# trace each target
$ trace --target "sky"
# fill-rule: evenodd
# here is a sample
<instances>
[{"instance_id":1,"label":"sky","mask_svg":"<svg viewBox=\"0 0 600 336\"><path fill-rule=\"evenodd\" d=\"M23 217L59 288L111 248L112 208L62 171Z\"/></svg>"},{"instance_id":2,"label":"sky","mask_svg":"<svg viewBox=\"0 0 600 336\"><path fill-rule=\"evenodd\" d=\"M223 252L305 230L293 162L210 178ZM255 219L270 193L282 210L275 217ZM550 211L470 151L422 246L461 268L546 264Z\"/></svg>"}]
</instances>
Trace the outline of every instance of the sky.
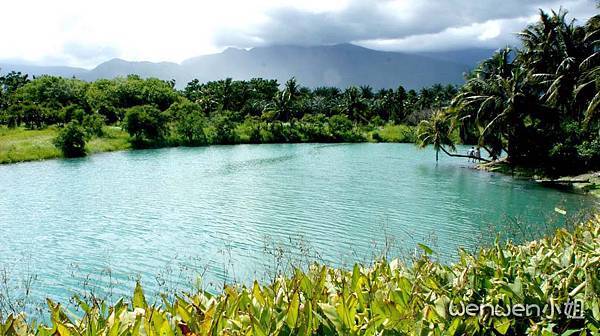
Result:
<instances>
[{"instance_id":1,"label":"sky","mask_svg":"<svg viewBox=\"0 0 600 336\"><path fill-rule=\"evenodd\" d=\"M414 52L449 50L468 48L496 48L516 43L515 33L537 19L538 9L567 8L571 17L583 22L598 11L595 0L570 0L558 1L536 0L317 0L256 0L221 0L217 1L183 0L156 1L152 0L3 0L0 19L0 61L46 65L64 65L90 68L102 62L116 57L133 61L162 61L179 62L195 56L219 52L228 47L247 48L274 45L328 45L340 43L350 43L378 50Z\"/></svg>"}]
</instances>

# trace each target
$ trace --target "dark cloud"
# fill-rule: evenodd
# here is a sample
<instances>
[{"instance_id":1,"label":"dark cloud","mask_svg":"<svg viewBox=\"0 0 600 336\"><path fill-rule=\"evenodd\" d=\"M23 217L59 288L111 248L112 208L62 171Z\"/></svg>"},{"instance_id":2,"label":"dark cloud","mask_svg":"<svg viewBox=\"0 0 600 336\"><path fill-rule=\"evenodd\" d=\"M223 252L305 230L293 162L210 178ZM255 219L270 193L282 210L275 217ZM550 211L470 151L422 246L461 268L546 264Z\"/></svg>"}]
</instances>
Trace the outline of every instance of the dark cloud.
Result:
<instances>
[{"instance_id":1,"label":"dark cloud","mask_svg":"<svg viewBox=\"0 0 600 336\"><path fill-rule=\"evenodd\" d=\"M429 36L444 33L443 37L452 39L452 28L459 28L492 20L505 21L514 23L517 18L529 17L536 14L539 8L557 8L561 5L554 1L542 0L464 0L430 1L426 0L400 1L352 0L346 7L338 11L328 12L310 12L288 7L272 9L268 14L267 23L242 31L222 31L217 34L215 41L216 45L248 47L260 45L286 44L293 45L313 45L332 44L359 41L388 40L402 40L407 41L419 35ZM574 0L565 2L564 7L571 5L578 8L592 9L596 6L593 0ZM513 32L502 31L503 36ZM483 45L491 43L482 40ZM500 38L494 37L499 40L508 40Z\"/></svg>"}]
</instances>

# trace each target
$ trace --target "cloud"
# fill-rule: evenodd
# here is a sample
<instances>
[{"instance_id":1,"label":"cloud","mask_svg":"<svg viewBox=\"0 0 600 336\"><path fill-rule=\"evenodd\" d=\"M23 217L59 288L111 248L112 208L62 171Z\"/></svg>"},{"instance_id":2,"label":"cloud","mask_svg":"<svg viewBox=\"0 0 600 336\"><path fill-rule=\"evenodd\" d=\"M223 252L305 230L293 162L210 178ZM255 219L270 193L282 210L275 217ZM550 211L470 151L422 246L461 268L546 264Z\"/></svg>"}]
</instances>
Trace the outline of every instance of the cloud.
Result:
<instances>
[{"instance_id":1,"label":"cloud","mask_svg":"<svg viewBox=\"0 0 600 336\"><path fill-rule=\"evenodd\" d=\"M533 20L538 8L559 8L561 3L551 0L448 0L444 1L418 0L236 0L204 1L171 0L167 3L160 0L21 0L3 2L0 24L0 60L12 59L30 63L92 67L103 61L116 57L132 60L163 61L179 62L187 58L220 51L227 47L250 47L280 44L295 45L318 45L350 42L383 50L433 50L483 46L492 48L514 40L512 33ZM570 10L573 16L583 20L597 12L594 0L564 0L562 5Z\"/></svg>"},{"instance_id":2,"label":"cloud","mask_svg":"<svg viewBox=\"0 0 600 336\"><path fill-rule=\"evenodd\" d=\"M416 52L425 51L448 50L471 48L486 48L493 49L509 45L513 46L518 44L518 40L514 32L518 32L529 23L535 20L535 17L494 20L459 27L451 27L437 33L421 34L399 38L385 39L377 39L357 41L354 43L368 48L392 51Z\"/></svg>"},{"instance_id":3,"label":"cloud","mask_svg":"<svg viewBox=\"0 0 600 336\"><path fill-rule=\"evenodd\" d=\"M538 9L560 8L561 4L546 0L503 0L469 1L462 0L430 1L425 0L401 1L353 0L341 9L323 12L312 12L296 8L282 6L270 9L264 23L243 31L223 30L216 35L215 44L220 45L234 45L248 47L258 45L287 44L315 45L351 42L361 45L380 49L421 51L428 50L456 49L464 47L496 47L500 45L515 42L514 32L521 30L526 24L535 21ZM594 0L575 0L564 2L563 7L576 9L573 13L586 18L596 12Z\"/></svg>"},{"instance_id":4,"label":"cloud","mask_svg":"<svg viewBox=\"0 0 600 336\"><path fill-rule=\"evenodd\" d=\"M92 45L73 42L66 42L63 48L63 54L66 61L65 63L71 63L80 60L85 60L91 64L97 64L107 59L118 57L120 54L119 50L114 47L106 45Z\"/></svg>"}]
</instances>

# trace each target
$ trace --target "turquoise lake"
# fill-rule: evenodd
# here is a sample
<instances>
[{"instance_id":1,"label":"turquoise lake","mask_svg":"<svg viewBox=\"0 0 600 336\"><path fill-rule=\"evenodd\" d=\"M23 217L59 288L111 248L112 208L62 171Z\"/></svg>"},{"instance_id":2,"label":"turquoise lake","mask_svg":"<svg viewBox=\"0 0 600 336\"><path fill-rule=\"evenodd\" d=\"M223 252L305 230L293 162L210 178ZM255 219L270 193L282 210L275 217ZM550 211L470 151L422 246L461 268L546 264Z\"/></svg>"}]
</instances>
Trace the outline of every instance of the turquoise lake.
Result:
<instances>
[{"instance_id":1,"label":"turquoise lake","mask_svg":"<svg viewBox=\"0 0 600 336\"><path fill-rule=\"evenodd\" d=\"M541 187L532 182L516 180L508 176L470 169L465 159L441 156L437 166L433 149L420 150L409 144L284 144L280 145L247 145L160 149L100 154L81 159L44 161L0 166L0 266L14 280L32 273L36 277L31 285L33 298L50 297L65 302L73 292L90 289L110 291L114 296L130 293L134 281L140 278L150 291L182 286L200 273L206 286L266 277L280 258L304 261L312 257L341 267L357 261L366 262L386 248L389 256L413 252L417 243L424 242L436 250L439 258L451 260L459 248L475 249L483 243L492 243L495 237L491 230L510 236L516 222L541 230L548 219L559 225L564 219L554 208L566 209L568 215L594 205L588 197Z\"/></svg>"}]
</instances>

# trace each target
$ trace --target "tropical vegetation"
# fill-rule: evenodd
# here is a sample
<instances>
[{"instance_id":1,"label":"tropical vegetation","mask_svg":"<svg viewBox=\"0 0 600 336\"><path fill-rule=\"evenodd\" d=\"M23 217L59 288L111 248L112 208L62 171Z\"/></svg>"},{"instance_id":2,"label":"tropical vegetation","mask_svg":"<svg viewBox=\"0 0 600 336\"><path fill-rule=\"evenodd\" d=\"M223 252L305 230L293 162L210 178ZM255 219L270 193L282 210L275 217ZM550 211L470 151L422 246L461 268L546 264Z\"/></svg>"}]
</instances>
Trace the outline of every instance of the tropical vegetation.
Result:
<instances>
[{"instance_id":1,"label":"tropical vegetation","mask_svg":"<svg viewBox=\"0 0 600 336\"><path fill-rule=\"evenodd\" d=\"M600 15L593 16L583 25L577 25L575 21L567 19L567 11L561 9L557 12L540 12L540 20L520 32L521 47L517 49L509 48L501 49L489 59L483 62L468 76L466 84L461 87L449 106L435 113L430 120L422 121L417 132L421 145L432 145L438 150L453 149L451 134L458 132L463 141L479 144L493 160L504 155L504 161L514 165L526 167L543 167L546 172L559 174L586 171L600 168L600 45Z\"/></svg>"},{"instance_id":2,"label":"tropical vegetation","mask_svg":"<svg viewBox=\"0 0 600 336\"><path fill-rule=\"evenodd\" d=\"M595 335L600 333L600 216L596 216L572 230L559 229L552 236L520 245L498 243L475 254L461 252L457 262L449 266L436 261L435 254L429 247L420 244L421 254L409 263L381 260L369 266L356 264L351 270L337 269L315 263L306 270L297 269L291 274L282 274L270 284L226 285L221 293L214 294L204 291L177 294L171 299L165 295L162 303L149 303L139 282L130 300L121 299L113 305L93 297L87 301L75 297L81 313L75 315L58 303L48 300L49 322L40 324L29 322L25 314L11 314L0 320L0 335L259 335ZM467 310L468 305L484 308Z\"/></svg>"},{"instance_id":3,"label":"tropical vegetation","mask_svg":"<svg viewBox=\"0 0 600 336\"><path fill-rule=\"evenodd\" d=\"M383 89L376 92L370 87L350 87L343 91L334 87L309 88L300 86L293 77L282 86L274 80L254 79L247 81L229 79L205 83L194 80L182 90L176 90L174 81L164 81L154 78L143 79L135 75L110 80L104 79L89 83L77 79L46 76L30 79L28 75L12 72L0 77L0 123L5 129L26 130L42 130L52 127L73 129L75 123L82 128L88 141L93 138L102 139L104 126L117 126L128 132L133 147L196 146L215 144L295 142L380 141L414 142L413 126L435 109L448 104L457 91L457 87L437 85L417 91L407 91L401 86L394 90ZM63 141L55 141L65 156L74 156L64 151Z\"/></svg>"}]
</instances>

